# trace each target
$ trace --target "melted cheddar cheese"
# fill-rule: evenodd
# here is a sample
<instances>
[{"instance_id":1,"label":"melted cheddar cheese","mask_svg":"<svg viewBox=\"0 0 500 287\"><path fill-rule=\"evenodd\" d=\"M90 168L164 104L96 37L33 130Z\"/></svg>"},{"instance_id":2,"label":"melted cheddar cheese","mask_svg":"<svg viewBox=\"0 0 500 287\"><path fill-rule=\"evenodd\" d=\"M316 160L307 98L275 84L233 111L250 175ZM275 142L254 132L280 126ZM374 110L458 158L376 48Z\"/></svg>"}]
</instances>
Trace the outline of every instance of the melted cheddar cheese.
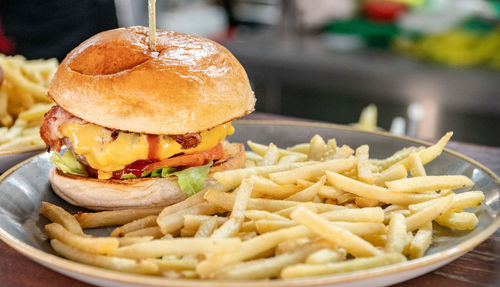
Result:
<instances>
[{"instance_id":1,"label":"melted cheddar cheese","mask_svg":"<svg viewBox=\"0 0 500 287\"><path fill-rule=\"evenodd\" d=\"M118 132L118 136L112 138L112 131L97 125L89 123L83 124L70 123L61 125L60 132L66 137L72 140L75 152L80 155L84 155L90 166L99 171L99 178L106 178L110 172L124 169L126 165L139 160L144 160L148 159L149 146L146 134ZM160 160L168 158L179 153L189 153L200 151L208 150L215 146L227 136L234 133L234 129L230 122L216 127L201 133L201 141L199 145L193 148L184 149L174 140L169 136L165 135L159 136L158 154Z\"/></svg>"}]
</instances>

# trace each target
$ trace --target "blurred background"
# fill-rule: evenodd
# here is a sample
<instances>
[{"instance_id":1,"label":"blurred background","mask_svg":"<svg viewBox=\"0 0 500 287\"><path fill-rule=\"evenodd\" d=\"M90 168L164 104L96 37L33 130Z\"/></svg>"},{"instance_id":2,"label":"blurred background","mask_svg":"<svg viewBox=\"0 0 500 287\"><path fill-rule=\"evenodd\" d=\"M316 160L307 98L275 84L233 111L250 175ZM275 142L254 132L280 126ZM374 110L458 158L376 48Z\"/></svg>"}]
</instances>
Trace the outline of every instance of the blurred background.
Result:
<instances>
[{"instance_id":1,"label":"blurred background","mask_svg":"<svg viewBox=\"0 0 500 287\"><path fill-rule=\"evenodd\" d=\"M370 128L377 126L382 129L425 139L435 139L451 129L455 132L454 140L500 146L500 1L484 0L289 0L157 0L157 27L207 37L222 43L238 58L247 71L257 98L257 111L344 124L354 123L368 119ZM6 54L22 54L29 59L57 57L61 61L67 53L85 39L98 32L120 26L147 25L147 0L67 0L63 1L1 0L0 5L0 52Z\"/></svg>"}]
</instances>

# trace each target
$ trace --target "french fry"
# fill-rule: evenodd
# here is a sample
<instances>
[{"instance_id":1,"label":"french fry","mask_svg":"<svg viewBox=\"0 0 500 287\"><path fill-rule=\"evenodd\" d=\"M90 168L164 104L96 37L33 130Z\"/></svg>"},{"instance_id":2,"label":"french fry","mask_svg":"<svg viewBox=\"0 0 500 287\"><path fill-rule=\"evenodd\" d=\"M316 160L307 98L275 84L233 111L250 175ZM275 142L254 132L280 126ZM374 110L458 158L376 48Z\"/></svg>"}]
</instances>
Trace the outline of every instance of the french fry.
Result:
<instances>
[{"instance_id":1,"label":"french fry","mask_svg":"<svg viewBox=\"0 0 500 287\"><path fill-rule=\"evenodd\" d=\"M192 229L193 230L197 230L203 222L207 221L211 218L215 218L218 226L222 225L222 224L228 220L226 217L216 216L198 215L190 214L189 214L184 216L184 228Z\"/></svg>"},{"instance_id":2,"label":"french fry","mask_svg":"<svg viewBox=\"0 0 500 287\"><path fill-rule=\"evenodd\" d=\"M330 160L334 159L334 157L337 151L337 143L335 138L328 140L326 147L326 149L324 155L324 159L326 160Z\"/></svg>"},{"instance_id":3,"label":"french fry","mask_svg":"<svg viewBox=\"0 0 500 287\"><path fill-rule=\"evenodd\" d=\"M207 192L208 188L204 189L203 189L197 193L189 197L184 200L172 205L166 207L162 210L158 216L160 221L161 221L163 217L167 217L166 216L194 206L203 202L204 202L204 194ZM210 188L220 188L220 186L211 185Z\"/></svg>"},{"instance_id":4,"label":"french fry","mask_svg":"<svg viewBox=\"0 0 500 287\"><path fill-rule=\"evenodd\" d=\"M293 251L284 253L274 257L249 261L234 265L215 273L214 278L217 279L245 280L252 279L264 279L274 277L280 274L281 271L284 267L302 262L311 253L319 249L322 245L315 242L313 243L307 243Z\"/></svg>"},{"instance_id":5,"label":"french fry","mask_svg":"<svg viewBox=\"0 0 500 287\"><path fill-rule=\"evenodd\" d=\"M226 238L222 239L204 238L175 238L167 240L155 240L151 241L118 248L112 255L119 257L139 259L144 258L155 258L160 257L166 254L173 255L202 254L215 254L223 252L234 252L238 250L242 244L238 238Z\"/></svg>"},{"instance_id":6,"label":"french fry","mask_svg":"<svg viewBox=\"0 0 500 287\"><path fill-rule=\"evenodd\" d=\"M23 120L27 122L31 121L38 120L44 117L45 113L47 113L53 105L54 104L46 104L40 103L42 104L36 104L34 105L29 109L22 112L18 115L18 119Z\"/></svg>"},{"instance_id":7,"label":"french fry","mask_svg":"<svg viewBox=\"0 0 500 287\"><path fill-rule=\"evenodd\" d=\"M254 232L258 231L256 229L255 221L247 221L242 223L239 231L242 232Z\"/></svg>"},{"instance_id":8,"label":"french fry","mask_svg":"<svg viewBox=\"0 0 500 287\"><path fill-rule=\"evenodd\" d=\"M325 219L307 209L300 207L292 213L291 217L295 221L305 226L329 241L333 244L344 249L349 253L356 257L365 257L377 255L381 252L378 250L369 243L358 236L343 228L338 227L335 225L330 223Z\"/></svg>"},{"instance_id":9,"label":"french fry","mask_svg":"<svg viewBox=\"0 0 500 287\"><path fill-rule=\"evenodd\" d=\"M370 234L363 236L363 240L364 239L369 242L373 245L377 247L384 248L387 242L387 235L385 234Z\"/></svg>"},{"instance_id":10,"label":"french fry","mask_svg":"<svg viewBox=\"0 0 500 287\"><path fill-rule=\"evenodd\" d=\"M210 236L214 231L217 227L217 221L216 217L212 217L211 215L211 217L202 223L199 227L194 236L196 238L205 238Z\"/></svg>"},{"instance_id":11,"label":"french fry","mask_svg":"<svg viewBox=\"0 0 500 287\"><path fill-rule=\"evenodd\" d=\"M406 261L406 257L398 253L386 253L367 258L358 258L341 262L326 264L317 264L313 265L301 264L293 265L285 268L281 273L281 278L288 279L302 277L318 276L345 272L349 272L378 267L394 264Z\"/></svg>"},{"instance_id":12,"label":"french fry","mask_svg":"<svg viewBox=\"0 0 500 287\"><path fill-rule=\"evenodd\" d=\"M128 232L123 235L125 237L136 237L151 236L156 239L163 237L164 235L161 231L160 227L156 226L151 226L153 227L147 227L140 229Z\"/></svg>"},{"instance_id":13,"label":"french fry","mask_svg":"<svg viewBox=\"0 0 500 287\"><path fill-rule=\"evenodd\" d=\"M355 200L355 205L360 208L373 207L380 205L380 202L374 199L372 199L361 197L356 197Z\"/></svg>"},{"instance_id":14,"label":"french fry","mask_svg":"<svg viewBox=\"0 0 500 287\"><path fill-rule=\"evenodd\" d=\"M104 237L98 238L94 238L77 235L67 230L61 225L57 223L51 223L45 226L45 231L47 235L50 239L56 239L72 247L85 251L89 253L100 254L111 254L118 248L119 244L118 240L115 238Z\"/></svg>"},{"instance_id":15,"label":"french fry","mask_svg":"<svg viewBox=\"0 0 500 287\"><path fill-rule=\"evenodd\" d=\"M286 148L286 150L294 152L302 153L307 155L309 153L310 143L300 143L302 144L297 144L293 146L289 147Z\"/></svg>"},{"instance_id":16,"label":"french fry","mask_svg":"<svg viewBox=\"0 0 500 287\"><path fill-rule=\"evenodd\" d=\"M251 198L249 200L247 208L250 209L266 210L267 211L274 212L297 206L305 203L294 201L282 200L278 200L258 198ZM235 199L235 195L231 193L227 193L214 190L209 190L205 195L205 199L215 205L216 205L225 210L231 211L233 207ZM334 210L343 209L344 207L327 204L315 203L310 203L320 212L324 212ZM279 214L285 216L287 215Z\"/></svg>"},{"instance_id":17,"label":"french fry","mask_svg":"<svg viewBox=\"0 0 500 287\"><path fill-rule=\"evenodd\" d=\"M74 261L105 268L125 272L145 274L158 274L158 265L148 260L135 260L99 255L88 253L72 247L54 238L50 243L56 252L69 259Z\"/></svg>"},{"instance_id":18,"label":"french fry","mask_svg":"<svg viewBox=\"0 0 500 287\"><path fill-rule=\"evenodd\" d=\"M218 172L214 173L213 176L217 181L225 185L228 189L232 189L238 186L244 178L246 178L252 175L257 175L266 176L271 173L288 170L303 166L308 165L314 164L314 162L299 162L286 165L265 166L261 166L239 169L230 170Z\"/></svg>"},{"instance_id":19,"label":"french fry","mask_svg":"<svg viewBox=\"0 0 500 287\"><path fill-rule=\"evenodd\" d=\"M411 232L419 228L429 222L435 219L439 216L446 212L451 206L454 198L454 193L447 196L434 201L434 204L427 207L423 209L418 212L413 214L406 218L407 231Z\"/></svg>"},{"instance_id":20,"label":"french fry","mask_svg":"<svg viewBox=\"0 0 500 287\"><path fill-rule=\"evenodd\" d=\"M234 252L230 253L228 252L214 255L201 262L197 265L196 270L202 278L207 278L213 275L214 272L232 264L246 260L254 257L261 253L276 247L280 242L291 239L303 237L308 234L308 230L302 226L297 226L292 228L282 229L277 231L266 233L246 241L241 244L241 247Z\"/></svg>"},{"instance_id":21,"label":"french fry","mask_svg":"<svg viewBox=\"0 0 500 287\"><path fill-rule=\"evenodd\" d=\"M236 195L234 203L229 220L224 223L219 229L215 230L211 237L212 238L226 238L234 235L238 232L243 221L245 217L244 213L247 208L248 203L253 187L253 179L244 179L241 184L239 188L235 190Z\"/></svg>"},{"instance_id":22,"label":"french fry","mask_svg":"<svg viewBox=\"0 0 500 287\"><path fill-rule=\"evenodd\" d=\"M401 179L392 181L386 182L387 187L392 191L397 192L416 192L434 191L444 189L454 189L466 187L471 186L474 184L468 177L461 175L448 175L444 176L433 176L417 177Z\"/></svg>"},{"instance_id":23,"label":"french fry","mask_svg":"<svg viewBox=\"0 0 500 287\"><path fill-rule=\"evenodd\" d=\"M254 152L250 151L245 151L245 156L247 160L251 160L255 162L258 162L262 160L262 156L259 155Z\"/></svg>"},{"instance_id":24,"label":"french fry","mask_svg":"<svg viewBox=\"0 0 500 287\"><path fill-rule=\"evenodd\" d=\"M11 126L13 122L13 116L9 114L7 109L8 103L8 99L6 91L0 90L0 125L3 126ZM7 131L7 128L5 128L5 131Z\"/></svg>"},{"instance_id":25,"label":"french fry","mask_svg":"<svg viewBox=\"0 0 500 287\"><path fill-rule=\"evenodd\" d=\"M396 164L385 170L377 177L375 178L374 183L378 186L385 187L386 182L404 178L408 177L407 176L407 172L406 168L402 165L400 164Z\"/></svg>"},{"instance_id":26,"label":"french fry","mask_svg":"<svg viewBox=\"0 0 500 287\"><path fill-rule=\"evenodd\" d=\"M76 219L69 213L60 207L45 201L42 204L41 213L52 222L58 223L68 230L68 231L78 235L84 235L83 231L80 225Z\"/></svg>"},{"instance_id":27,"label":"french fry","mask_svg":"<svg viewBox=\"0 0 500 287\"><path fill-rule=\"evenodd\" d=\"M453 134L453 132L448 132L435 144L429 147L419 151L417 153L420 158L422 164L424 165L430 162L441 154L444 149L444 148L449 140ZM409 165L408 164L408 158L406 158L397 163L403 164L408 170Z\"/></svg>"},{"instance_id":28,"label":"french fry","mask_svg":"<svg viewBox=\"0 0 500 287\"><path fill-rule=\"evenodd\" d=\"M339 172L345 171L355 167L356 159L339 159L325 162L321 162L306 166L300 167L293 169L285 171L270 173L269 176L273 181L279 184L286 184L295 183L299 179L303 179L308 180L322 176L325 172L325 170Z\"/></svg>"},{"instance_id":29,"label":"french fry","mask_svg":"<svg viewBox=\"0 0 500 287\"><path fill-rule=\"evenodd\" d=\"M399 150L392 155L384 159L370 159L371 164L377 166L379 170L381 172L403 160L407 158L410 154L414 152L418 152L425 149L424 147L418 147L410 146L412 147L407 147L400 150Z\"/></svg>"},{"instance_id":30,"label":"french fry","mask_svg":"<svg viewBox=\"0 0 500 287\"><path fill-rule=\"evenodd\" d=\"M356 195L351 193L345 192L337 196L336 201L337 199L337 204L341 205L345 205L346 203L351 202L356 199Z\"/></svg>"},{"instance_id":31,"label":"french fry","mask_svg":"<svg viewBox=\"0 0 500 287\"><path fill-rule=\"evenodd\" d=\"M303 237L299 238L295 238L283 241L278 244L275 249L275 255L279 255L287 252L291 252L311 241L312 240L308 237Z\"/></svg>"},{"instance_id":32,"label":"french fry","mask_svg":"<svg viewBox=\"0 0 500 287\"><path fill-rule=\"evenodd\" d=\"M326 148L326 145L323 139L320 135L316 135L312 137L310 141L310 145L308 155L308 160L316 161L320 161Z\"/></svg>"},{"instance_id":33,"label":"french fry","mask_svg":"<svg viewBox=\"0 0 500 287\"><path fill-rule=\"evenodd\" d=\"M82 228L92 228L110 226L118 225L122 225L137 219L143 218L150 215L157 215L163 208L148 208L146 209L129 209L109 211L105 211L90 213L83 213L79 212L73 216L77 219Z\"/></svg>"},{"instance_id":34,"label":"french fry","mask_svg":"<svg viewBox=\"0 0 500 287\"><path fill-rule=\"evenodd\" d=\"M438 197L438 195L430 194L407 194L399 192L394 192L384 188L370 185L357 181L334 172L326 171L327 178L330 184L341 190L349 192L360 196L377 200L385 203L405 205L426 201Z\"/></svg>"},{"instance_id":35,"label":"french fry","mask_svg":"<svg viewBox=\"0 0 500 287\"><path fill-rule=\"evenodd\" d=\"M336 262L345 260L347 253L344 249L339 248L335 250L330 250L332 249L324 248L326 249L321 249L309 255L305 261L305 264L323 264Z\"/></svg>"},{"instance_id":36,"label":"french fry","mask_svg":"<svg viewBox=\"0 0 500 287\"><path fill-rule=\"evenodd\" d=\"M371 167L369 161L369 149L368 145L362 145L356 149L357 171L359 180L369 184L373 183L374 179L373 175L371 171Z\"/></svg>"},{"instance_id":37,"label":"french fry","mask_svg":"<svg viewBox=\"0 0 500 287\"><path fill-rule=\"evenodd\" d=\"M342 145L336 152L333 156L333 159L345 159L349 158L354 154L354 150L347 145Z\"/></svg>"},{"instance_id":38,"label":"french fry","mask_svg":"<svg viewBox=\"0 0 500 287\"><path fill-rule=\"evenodd\" d=\"M0 150L8 150L13 148L22 147L28 146L39 145L43 144L43 142L38 134L34 134L36 135L26 135L24 136L20 135L16 135L11 139L7 141L7 142L0 145Z\"/></svg>"},{"instance_id":39,"label":"french fry","mask_svg":"<svg viewBox=\"0 0 500 287\"><path fill-rule=\"evenodd\" d=\"M370 234L378 234L386 232L385 226L381 223L367 222L344 222L336 221L330 223L336 226L347 230L357 235L362 236ZM297 223L291 220L272 220L262 219L255 222L257 230L260 234L275 231L281 229L290 228L298 225Z\"/></svg>"},{"instance_id":40,"label":"french fry","mask_svg":"<svg viewBox=\"0 0 500 287\"><path fill-rule=\"evenodd\" d=\"M263 219L274 220L287 220L287 218L279 215L277 214L262 210L246 210L245 213L245 217L249 218L255 221Z\"/></svg>"},{"instance_id":41,"label":"french fry","mask_svg":"<svg viewBox=\"0 0 500 287\"><path fill-rule=\"evenodd\" d=\"M447 227L454 230L473 230L477 226L478 222L478 218L474 213L466 212L455 212L450 210L446 212L442 215L436 218L436 222L443 226Z\"/></svg>"},{"instance_id":42,"label":"french fry","mask_svg":"<svg viewBox=\"0 0 500 287\"><path fill-rule=\"evenodd\" d=\"M247 208L250 197L253 187L253 179L245 179L237 190L234 192L236 195L233 207L231 210L230 218L235 219L241 222L245 216L244 214Z\"/></svg>"},{"instance_id":43,"label":"french fry","mask_svg":"<svg viewBox=\"0 0 500 287\"><path fill-rule=\"evenodd\" d=\"M384 219L384 211L379 207L368 207L370 208L348 209L344 209L331 211L320 214L320 216L330 221L335 221L358 222L378 222L382 223Z\"/></svg>"},{"instance_id":44,"label":"french fry","mask_svg":"<svg viewBox=\"0 0 500 287\"><path fill-rule=\"evenodd\" d=\"M261 156L265 156L264 155L267 150L268 146L256 143L252 141L247 141L248 146L257 154ZM283 149L278 149L280 153L281 156L288 155L293 155L297 156L303 160L307 160L307 156L301 153L294 152Z\"/></svg>"},{"instance_id":45,"label":"french fry","mask_svg":"<svg viewBox=\"0 0 500 287\"><path fill-rule=\"evenodd\" d=\"M410 259L414 259L422 257L431 244L432 240L432 222L429 222L419 228L412 240L409 247L409 255Z\"/></svg>"},{"instance_id":46,"label":"french fry","mask_svg":"<svg viewBox=\"0 0 500 287\"><path fill-rule=\"evenodd\" d=\"M136 220L135 220L115 229L111 232L110 236L113 237L122 237L127 233L149 227L153 227L157 225L156 222L157 217L156 215L152 215Z\"/></svg>"},{"instance_id":47,"label":"french fry","mask_svg":"<svg viewBox=\"0 0 500 287\"><path fill-rule=\"evenodd\" d=\"M404 216L398 213L392 213L390 217L390 221L388 226L387 235L387 241L385 247L385 252L389 253L393 252L402 253L404 249L407 244L407 230L405 218Z\"/></svg>"},{"instance_id":48,"label":"french fry","mask_svg":"<svg viewBox=\"0 0 500 287\"><path fill-rule=\"evenodd\" d=\"M289 196L299 191L299 189L296 185L290 184L283 185L279 185L274 182L270 179L259 176L252 175L250 178L254 181L254 186L253 190L258 193L281 199Z\"/></svg>"},{"instance_id":49,"label":"french fry","mask_svg":"<svg viewBox=\"0 0 500 287\"><path fill-rule=\"evenodd\" d=\"M154 237L152 236L141 236L139 237L118 237L119 247L135 244L139 243L148 242L154 239Z\"/></svg>"},{"instance_id":50,"label":"french fry","mask_svg":"<svg viewBox=\"0 0 500 287\"><path fill-rule=\"evenodd\" d=\"M185 227L181 228L181 229L179 233L180 237L194 237L197 231L196 229L190 229Z\"/></svg>"},{"instance_id":51,"label":"french fry","mask_svg":"<svg viewBox=\"0 0 500 287\"><path fill-rule=\"evenodd\" d=\"M483 192L479 191L470 191L456 194L451 205L450 210L457 211L461 211L466 208L470 208L479 206L482 201L484 200L484 196ZM413 213L417 212L433 204L436 199L416 204L409 205L408 208Z\"/></svg>"},{"instance_id":52,"label":"french fry","mask_svg":"<svg viewBox=\"0 0 500 287\"><path fill-rule=\"evenodd\" d=\"M426 176L426 172L421 160L417 153L414 152L409 155L408 160L409 170L412 176L413 177Z\"/></svg>"},{"instance_id":53,"label":"french fry","mask_svg":"<svg viewBox=\"0 0 500 287\"><path fill-rule=\"evenodd\" d=\"M256 229L259 234L263 234L269 232L271 232L282 229L290 228L299 225L295 222L287 219L285 220L278 220L260 219L262 220L257 220L255 223Z\"/></svg>"},{"instance_id":54,"label":"french fry","mask_svg":"<svg viewBox=\"0 0 500 287\"><path fill-rule=\"evenodd\" d=\"M330 199L336 199L339 195L342 192L340 192L335 188L331 186L322 186L319 191L318 194L320 197Z\"/></svg>"},{"instance_id":55,"label":"french fry","mask_svg":"<svg viewBox=\"0 0 500 287\"><path fill-rule=\"evenodd\" d=\"M170 270L177 271L190 270L194 270L198 262L199 261L193 258L187 258L189 259L182 258L184 259L168 259L170 260L162 259L154 259L150 261L154 262L157 265L160 270L161 271Z\"/></svg>"},{"instance_id":56,"label":"french fry","mask_svg":"<svg viewBox=\"0 0 500 287\"><path fill-rule=\"evenodd\" d=\"M275 165L278 161L280 157L280 153L277 147L272 143L270 143L264 155L260 164L262 166L266 166Z\"/></svg>"},{"instance_id":57,"label":"french fry","mask_svg":"<svg viewBox=\"0 0 500 287\"><path fill-rule=\"evenodd\" d=\"M304 159L295 155L285 155L280 158L278 162L279 165L295 163L295 162L299 162L303 160Z\"/></svg>"},{"instance_id":58,"label":"french fry","mask_svg":"<svg viewBox=\"0 0 500 287\"><path fill-rule=\"evenodd\" d=\"M302 206L312 211L317 212L318 212L319 206L312 202L304 202L306 203L301 203L297 205L294 205L284 209L274 212L276 214L283 217L290 218L291 213L297 209L298 207ZM332 210L335 210L343 209L346 207L336 206L338 207ZM328 210L322 210L322 212L326 212ZM329 204L327 205L324 206L334 206Z\"/></svg>"},{"instance_id":59,"label":"french fry","mask_svg":"<svg viewBox=\"0 0 500 287\"><path fill-rule=\"evenodd\" d=\"M321 188L325 184L326 178L323 176L320 180L311 186L286 198L285 199L285 200L296 201L303 201L301 202L311 201L319 192Z\"/></svg>"},{"instance_id":60,"label":"french fry","mask_svg":"<svg viewBox=\"0 0 500 287\"><path fill-rule=\"evenodd\" d=\"M208 202L202 202L187 208L183 209L171 214L162 217L158 216L157 223L160 228L162 233L165 234L176 232L182 228L184 221L184 216L191 214L211 215L217 212L216 207L212 204Z\"/></svg>"}]
</instances>

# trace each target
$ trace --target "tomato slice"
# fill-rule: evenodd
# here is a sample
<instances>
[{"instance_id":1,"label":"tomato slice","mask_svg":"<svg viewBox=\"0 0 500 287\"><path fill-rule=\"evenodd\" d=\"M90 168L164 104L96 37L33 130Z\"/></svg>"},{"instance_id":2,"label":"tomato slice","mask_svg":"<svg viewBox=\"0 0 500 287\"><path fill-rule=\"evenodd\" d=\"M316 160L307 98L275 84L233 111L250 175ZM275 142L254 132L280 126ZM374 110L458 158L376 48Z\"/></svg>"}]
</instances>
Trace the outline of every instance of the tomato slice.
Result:
<instances>
[{"instance_id":1,"label":"tomato slice","mask_svg":"<svg viewBox=\"0 0 500 287\"><path fill-rule=\"evenodd\" d=\"M159 161L149 164L145 166L144 171L147 172L152 171L158 168L167 167L172 167L183 166L187 167L200 166L210 161L223 158L224 154L222 144L218 143L216 146L209 150L175 156L170 158Z\"/></svg>"}]
</instances>

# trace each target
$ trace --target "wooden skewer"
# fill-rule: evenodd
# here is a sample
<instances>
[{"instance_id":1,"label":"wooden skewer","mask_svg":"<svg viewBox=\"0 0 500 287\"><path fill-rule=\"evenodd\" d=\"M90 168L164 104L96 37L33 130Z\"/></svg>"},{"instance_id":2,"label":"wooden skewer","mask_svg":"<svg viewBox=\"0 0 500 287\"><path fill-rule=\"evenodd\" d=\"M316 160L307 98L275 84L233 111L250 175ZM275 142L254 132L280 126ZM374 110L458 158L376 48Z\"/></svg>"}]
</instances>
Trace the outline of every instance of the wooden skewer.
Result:
<instances>
[{"instance_id":1,"label":"wooden skewer","mask_svg":"<svg viewBox=\"0 0 500 287\"><path fill-rule=\"evenodd\" d=\"M156 51L156 17L155 12L156 0L148 0L148 4L149 24L149 45L151 50Z\"/></svg>"}]
</instances>

